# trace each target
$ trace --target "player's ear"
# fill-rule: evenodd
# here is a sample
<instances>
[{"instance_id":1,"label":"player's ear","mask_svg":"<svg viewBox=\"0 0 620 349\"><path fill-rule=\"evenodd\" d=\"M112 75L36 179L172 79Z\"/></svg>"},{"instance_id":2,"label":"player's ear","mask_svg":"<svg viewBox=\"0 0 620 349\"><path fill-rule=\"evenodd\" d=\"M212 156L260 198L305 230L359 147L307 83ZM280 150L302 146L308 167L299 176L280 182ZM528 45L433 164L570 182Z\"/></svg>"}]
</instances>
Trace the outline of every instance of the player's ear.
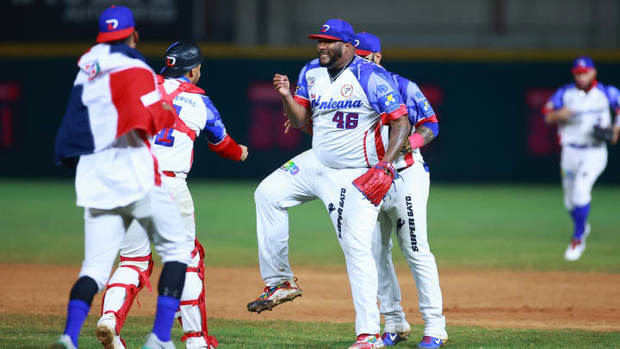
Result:
<instances>
[{"instance_id":1,"label":"player's ear","mask_svg":"<svg viewBox=\"0 0 620 349\"><path fill-rule=\"evenodd\" d=\"M380 64L382 57L382 56L381 52L378 52L374 53L374 61L376 64Z\"/></svg>"},{"instance_id":2,"label":"player's ear","mask_svg":"<svg viewBox=\"0 0 620 349\"><path fill-rule=\"evenodd\" d=\"M133 39L134 43L134 44L138 44L139 42L139 34L137 30L134 30L134 32L132 34Z\"/></svg>"}]
</instances>

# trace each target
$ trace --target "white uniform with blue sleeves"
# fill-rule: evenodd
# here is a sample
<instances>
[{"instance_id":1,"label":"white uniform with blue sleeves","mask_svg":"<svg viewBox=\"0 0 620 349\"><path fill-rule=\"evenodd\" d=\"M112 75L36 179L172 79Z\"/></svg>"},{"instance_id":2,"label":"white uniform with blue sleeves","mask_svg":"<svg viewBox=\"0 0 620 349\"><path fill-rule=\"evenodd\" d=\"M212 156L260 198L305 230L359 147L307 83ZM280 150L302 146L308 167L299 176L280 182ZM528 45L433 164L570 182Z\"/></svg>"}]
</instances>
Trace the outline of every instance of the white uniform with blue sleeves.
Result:
<instances>
[{"instance_id":1,"label":"white uniform with blue sleeves","mask_svg":"<svg viewBox=\"0 0 620 349\"><path fill-rule=\"evenodd\" d=\"M162 180L163 186L172 196L181 213L186 233L193 241L196 237L193 200L186 182L187 175L191 168L193 156L194 139L203 132L211 145L215 145L226 139L226 131L218 111L207 96L197 93L182 92L173 99L173 105L182 123L177 122L173 128L162 129L153 139L153 150L158 159L163 173ZM120 256L134 258L149 256L151 252L148 236L142 226L133 221L130 225L121 246ZM202 319L199 306L191 305L181 305L182 322L184 333L200 333L202 329ZM203 289L203 282L196 272L187 272L181 302L197 300ZM103 306L103 312L118 311L124 301L125 290L121 288L113 288L106 296ZM110 284L133 284L137 286L140 282L137 273L126 268L118 268L110 280ZM165 79L163 86L167 93L176 90L182 82L190 83L185 77ZM197 269L202 261L199 254L195 254L188 265L189 268ZM201 337L193 340L205 340Z\"/></svg>"},{"instance_id":2,"label":"white uniform with blue sleeves","mask_svg":"<svg viewBox=\"0 0 620 349\"><path fill-rule=\"evenodd\" d=\"M201 94L182 92L174 98L173 105L179 117L189 129L194 132L197 138L204 129L207 141L215 145L221 142L226 136L226 130L219 113L209 97ZM183 129L167 128L160 131L154 139L153 144L153 149L160 163L161 170L174 172L177 177L186 178L192 166L194 141ZM170 92L177 89L181 81L190 82L187 78L181 77L174 79L166 79L163 85L166 91Z\"/></svg>"},{"instance_id":3,"label":"white uniform with blue sleeves","mask_svg":"<svg viewBox=\"0 0 620 349\"><path fill-rule=\"evenodd\" d=\"M334 168L356 168L369 167L377 163L384 154L388 140L388 129L381 127L382 123L388 123L396 115L403 115L406 110L400 99L392 77L381 67L360 58L356 57L349 67L333 83L326 68L320 67L317 59L306 65L300 74L295 99L301 104L311 109L313 137L312 146L317 156L324 165Z\"/></svg>"},{"instance_id":4,"label":"white uniform with blue sleeves","mask_svg":"<svg viewBox=\"0 0 620 349\"><path fill-rule=\"evenodd\" d=\"M565 206L570 211L577 207L589 205L591 198L591 190L596 180L606 167L607 161L607 149L605 143L596 141L592 136L593 125L607 127L611 125L611 119L610 106L614 111L619 111L620 101L620 93L616 87L604 85L596 81L593 86L587 91L582 90L571 84L562 87L554 94L545 106L545 110L555 110L565 107L574 112L567 123L558 126L558 135L562 148L561 165Z\"/></svg>"},{"instance_id":5,"label":"white uniform with blue sleeves","mask_svg":"<svg viewBox=\"0 0 620 349\"><path fill-rule=\"evenodd\" d=\"M262 181L255 193L257 216L257 231L261 274L267 286L274 286L294 277L288 259L288 208L318 198L323 201L330 215L345 257L356 313L356 333L380 333L379 312L377 306L377 273L372 251L372 232L376 222L379 209L367 200L352 184L353 180L364 173L384 155L388 139L387 128L380 125L406 115L406 109L400 98L396 84L384 69L359 57L355 57L351 64L332 80L326 68L319 65L317 60L307 63L299 76L295 101L308 108L312 116L313 148L295 157Z\"/></svg>"},{"instance_id":6,"label":"white uniform with blue sleeves","mask_svg":"<svg viewBox=\"0 0 620 349\"><path fill-rule=\"evenodd\" d=\"M425 323L423 336L430 336L444 340L448 339L443 311L442 296L436 262L428 244L426 206L428 198L430 182L428 168L424 163L420 150L407 148L400 156L397 165L401 178L397 179L385 199L378 217L378 223L375 227L373 249L379 277L379 290L378 295L381 313L385 316L385 332L399 333L406 332L409 326L401 305L401 293L393 265L391 251L392 247L391 234L395 230L400 247L414 278L418 294L419 308ZM396 74L393 75L398 84L401 97L406 103L409 120L412 125L412 135L417 126L423 125L438 134L438 124L433 108L415 83Z\"/></svg>"}]
</instances>

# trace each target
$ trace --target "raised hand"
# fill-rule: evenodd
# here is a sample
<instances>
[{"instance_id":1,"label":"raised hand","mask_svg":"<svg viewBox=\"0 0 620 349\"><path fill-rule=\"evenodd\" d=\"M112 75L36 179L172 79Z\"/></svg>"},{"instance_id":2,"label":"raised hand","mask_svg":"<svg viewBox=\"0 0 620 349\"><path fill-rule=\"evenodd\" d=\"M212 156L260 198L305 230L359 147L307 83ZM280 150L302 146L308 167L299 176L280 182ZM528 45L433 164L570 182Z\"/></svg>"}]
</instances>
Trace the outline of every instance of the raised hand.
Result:
<instances>
[{"instance_id":1,"label":"raised hand","mask_svg":"<svg viewBox=\"0 0 620 349\"><path fill-rule=\"evenodd\" d=\"M277 92L283 97L289 96L291 94L290 89L290 83L288 77L288 76L276 73L273 78L273 85Z\"/></svg>"}]
</instances>

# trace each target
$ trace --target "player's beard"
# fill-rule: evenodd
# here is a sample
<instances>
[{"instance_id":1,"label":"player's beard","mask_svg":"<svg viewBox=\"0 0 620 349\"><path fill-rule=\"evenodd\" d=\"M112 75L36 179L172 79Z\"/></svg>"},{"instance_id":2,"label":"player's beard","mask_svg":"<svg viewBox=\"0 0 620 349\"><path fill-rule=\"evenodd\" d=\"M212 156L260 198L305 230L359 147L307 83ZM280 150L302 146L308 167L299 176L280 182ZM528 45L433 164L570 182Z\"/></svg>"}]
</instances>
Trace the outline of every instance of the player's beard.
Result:
<instances>
[{"instance_id":1,"label":"player's beard","mask_svg":"<svg viewBox=\"0 0 620 349\"><path fill-rule=\"evenodd\" d=\"M333 68L333 65L342 57L343 53L343 47L342 43L338 43L338 45L331 52L329 49L321 50L319 52L319 60L320 66L329 68ZM321 53L326 53L330 60L324 63L321 59Z\"/></svg>"},{"instance_id":2,"label":"player's beard","mask_svg":"<svg viewBox=\"0 0 620 349\"><path fill-rule=\"evenodd\" d=\"M591 80L580 81L576 81L576 84L579 89L588 91L591 88L594 81L594 79L589 79Z\"/></svg>"}]
</instances>

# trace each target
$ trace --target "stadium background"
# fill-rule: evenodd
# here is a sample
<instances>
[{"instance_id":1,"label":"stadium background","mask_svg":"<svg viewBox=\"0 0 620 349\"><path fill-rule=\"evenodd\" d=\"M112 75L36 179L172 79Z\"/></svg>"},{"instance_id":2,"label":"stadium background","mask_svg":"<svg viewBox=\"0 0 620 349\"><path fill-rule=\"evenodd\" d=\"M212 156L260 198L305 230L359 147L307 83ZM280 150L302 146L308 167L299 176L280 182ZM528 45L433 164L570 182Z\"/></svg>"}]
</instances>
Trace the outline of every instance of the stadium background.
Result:
<instances>
[{"instance_id":1,"label":"stadium background","mask_svg":"<svg viewBox=\"0 0 620 349\"><path fill-rule=\"evenodd\" d=\"M384 65L389 69L418 82L431 101L441 121L440 138L424 151L436 181L520 181L551 182L559 180L558 151L553 131L541 121L540 107L555 88L571 81L570 62L577 54L591 53L597 64L601 81L614 84L620 80L618 19L620 11L617 1L514 1L502 0L448 1L392 1L386 4L374 1L357 1L355 8L325 0L311 2L264 0L226 1L124 1L135 10L142 42L139 48L157 71L162 65L161 56L169 44L181 38L200 41L205 55L204 75L198 85L206 89L220 111L231 133L251 148L252 155L244 167L222 160L196 161L191 178L233 178L260 179L293 155L308 147L310 140L296 132L289 136L281 135L282 114L278 98L268 84L274 72L286 73L294 80L303 64L315 56L314 43L306 38L328 17L342 17L351 22L356 30L373 32L383 39ZM46 1L10 0L1 4L0 84L0 158L7 166L0 172L2 176L71 177L71 172L55 166L52 160L53 131L59 124L76 69L76 60L89 46L96 34L96 17L109 1ZM601 178L603 182L620 182L620 162L616 151L611 151L609 166ZM198 141L196 159L208 153L206 143Z\"/></svg>"},{"instance_id":2,"label":"stadium background","mask_svg":"<svg viewBox=\"0 0 620 349\"><path fill-rule=\"evenodd\" d=\"M276 311L258 319L244 314L244 304L262 288L258 274L252 193L258 181L296 154L310 147L310 139L298 132L283 136L281 105L269 83L274 72L285 73L294 80L304 63L315 57L314 42L305 38L329 18L345 18L358 31L369 31L382 38L385 67L419 83L439 116L440 136L422 151L431 168L432 187L429 205L430 238L440 269L450 333L453 347L517 347L535 344L539 347L616 347L620 341L620 301L612 293L620 288L620 235L618 229L620 162L618 147L610 148L609 164L595 189L592 218L594 230L582 261L570 265L560 259L572 229L561 202L559 155L554 130L543 123L539 108L556 88L571 81L570 64L578 54L593 56L602 82L620 86L620 1L611 0L515 0L359 1L215 0L131 0L113 2L133 8L141 38L138 48L159 71L163 52L176 39L198 40L206 57L199 86L205 89L221 113L230 134L250 148L250 157L244 165L222 160L208 150L206 142L198 139L190 184L196 202L199 236L208 247L208 278L228 282L227 276L244 283L242 295L226 304L219 302L228 292L207 281L212 327L228 347L296 347L327 347L348 345L353 320L349 295L345 293L336 309L330 302L320 308L320 295L333 289L312 289L324 280L313 277L316 268L347 291L342 257L320 203L312 203L292 211L291 259L301 277L305 303L296 301L286 313ZM0 286L0 347L41 347L34 344L52 340L61 329L65 298L82 256L81 210L74 207L73 171L53 164L53 142L76 71L76 59L95 41L97 15L112 2L100 0L7 0L0 3L0 180L0 277L13 281ZM395 252L409 317L417 334L421 328L412 280L401 257ZM136 325L128 325L128 338L138 344L154 298L145 294ZM301 328L276 322L285 319L316 321ZM310 332L317 327L327 335L322 343ZM245 338L268 336L267 344ZM86 348L96 342L85 331ZM279 341L277 328L290 336ZM89 318L91 329L97 313L93 309ZM332 320L345 325L320 324Z\"/></svg>"}]
</instances>

